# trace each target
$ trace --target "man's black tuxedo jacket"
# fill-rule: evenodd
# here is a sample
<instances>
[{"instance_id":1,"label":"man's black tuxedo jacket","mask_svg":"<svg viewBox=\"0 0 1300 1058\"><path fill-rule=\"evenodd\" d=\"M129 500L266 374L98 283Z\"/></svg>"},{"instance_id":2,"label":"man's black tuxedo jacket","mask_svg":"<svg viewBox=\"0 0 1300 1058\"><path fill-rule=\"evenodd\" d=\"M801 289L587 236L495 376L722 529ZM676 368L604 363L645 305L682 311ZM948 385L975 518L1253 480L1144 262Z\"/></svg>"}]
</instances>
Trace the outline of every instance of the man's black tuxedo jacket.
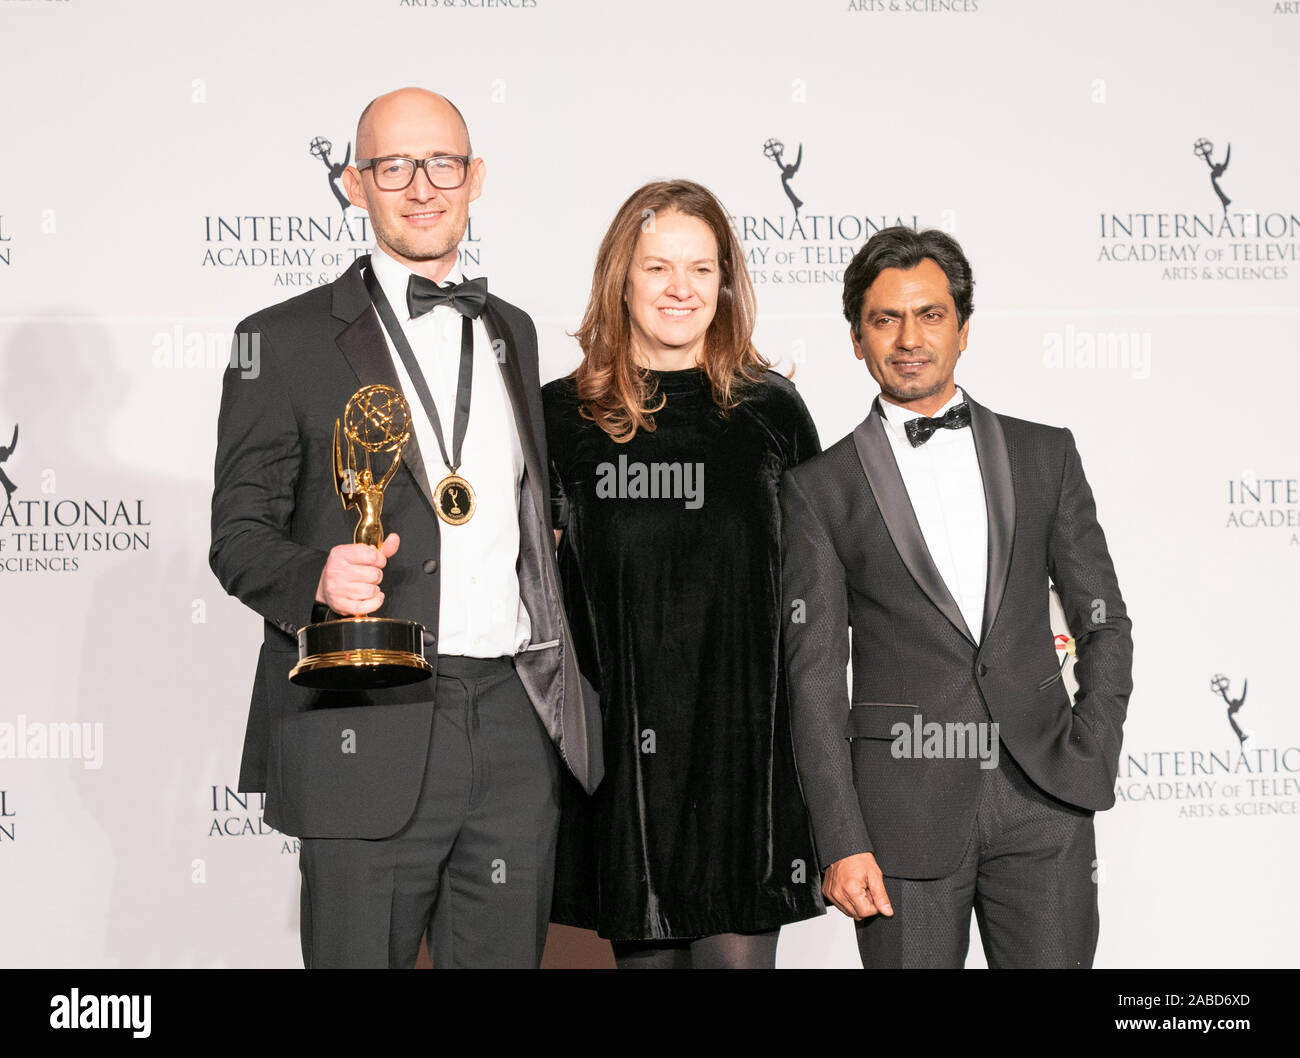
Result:
<instances>
[{"instance_id":1,"label":"man's black tuxedo jacket","mask_svg":"<svg viewBox=\"0 0 1300 1058\"><path fill-rule=\"evenodd\" d=\"M894 457L877 402L867 419L836 445L786 473L782 486L783 582L787 619L785 644L796 755L822 866L855 853L874 852L884 874L909 878L941 878L956 869L973 828L981 777L978 759L904 759L891 753L896 724L997 721L1003 747L1040 788L1062 801L1090 811L1111 807L1131 680L1131 627L1071 432L994 414L971 400L972 429L984 486L989 530L989 562L982 637L977 645L931 558ZM1058 591L1077 649L1078 696L1072 706L1057 661L1049 615L1049 581ZM845 687L852 629L852 693Z\"/></svg>"},{"instance_id":2,"label":"man's black tuxedo jacket","mask_svg":"<svg viewBox=\"0 0 1300 1058\"><path fill-rule=\"evenodd\" d=\"M225 589L265 618L265 626L247 724L239 790L266 791L265 819L281 832L308 837L382 838L397 832L413 813L425 768L437 680L375 692L325 692L296 687L287 678L297 659L296 631L327 613L314 599L329 549L352 539L357 513L343 510L335 491L331 450L334 426L349 398L364 385L382 383L400 390L390 353L362 280L363 257L336 281L253 315L238 326L235 342L256 343L256 372L226 371L221 404L212 509L211 567ZM516 657L516 669L548 733L574 776L590 791L602 775L598 700L579 674L560 599L550 518L544 423L540 401L536 333L529 316L492 295L482 317L494 347L474 354L498 356L527 465L520 492L519 588L533 627L530 645ZM384 528L401 536L400 549L384 570L382 615L418 621L425 627L425 656L435 658L440 604L440 523L434 513L429 471L441 478L439 452L428 463L412 434L384 498Z\"/></svg>"}]
</instances>

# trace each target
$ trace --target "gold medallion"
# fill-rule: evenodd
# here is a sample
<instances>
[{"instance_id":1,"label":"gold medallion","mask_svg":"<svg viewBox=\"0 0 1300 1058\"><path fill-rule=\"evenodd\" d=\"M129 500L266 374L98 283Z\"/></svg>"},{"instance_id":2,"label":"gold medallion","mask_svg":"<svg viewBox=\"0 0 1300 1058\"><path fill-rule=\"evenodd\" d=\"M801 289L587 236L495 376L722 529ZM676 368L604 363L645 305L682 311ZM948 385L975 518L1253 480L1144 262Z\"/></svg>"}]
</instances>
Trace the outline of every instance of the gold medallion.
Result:
<instances>
[{"instance_id":1,"label":"gold medallion","mask_svg":"<svg viewBox=\"0 0 1300 1058\"><path fill-rule=\"evenodd\" d=\"M445 522L452 525L460 525L468 521L473 515L475 501L473 489L465 479L453 473L441 480L434 490L435 505L438 516Z\"/></svg>"}]
</instances>

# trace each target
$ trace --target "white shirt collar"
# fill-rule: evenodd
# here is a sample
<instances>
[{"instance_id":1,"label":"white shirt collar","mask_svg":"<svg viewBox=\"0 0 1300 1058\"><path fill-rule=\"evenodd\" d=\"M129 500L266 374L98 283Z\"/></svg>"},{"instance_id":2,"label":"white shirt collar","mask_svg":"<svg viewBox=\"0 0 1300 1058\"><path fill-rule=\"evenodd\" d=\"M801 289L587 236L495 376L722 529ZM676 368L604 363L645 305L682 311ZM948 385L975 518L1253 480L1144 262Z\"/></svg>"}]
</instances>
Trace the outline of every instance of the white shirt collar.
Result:
<instances>
[{"instance_id":1,"label":"white shirt collar","mask_svg":"<svg viewBox=\"0 0 1300 1058\"><path fill-rule=\"evenodd\" d=\"M404 264L390 255L377 243L371 252L371 265L383 291L401 321L407 322L410 318L407 308L407 290L410 276L416 274ZM459 283L464 278L458 255L455 264L440 285Z\"/></svg>"},{"instance_id":2,"label":"white shirt collar","mask_svg":"<svg viewBox=\"0 0 1300 1058\"><path fill-rule=\"evenodd\" d=\"M883 419L888 430L901 440L907 441L905 423L911 419L921 417L921 413L892 403L881 397L879 403ZM956 387L955 395L930 417L939 418L949 410L967 399L961 387Z\"/></svg>"}]
</instances>

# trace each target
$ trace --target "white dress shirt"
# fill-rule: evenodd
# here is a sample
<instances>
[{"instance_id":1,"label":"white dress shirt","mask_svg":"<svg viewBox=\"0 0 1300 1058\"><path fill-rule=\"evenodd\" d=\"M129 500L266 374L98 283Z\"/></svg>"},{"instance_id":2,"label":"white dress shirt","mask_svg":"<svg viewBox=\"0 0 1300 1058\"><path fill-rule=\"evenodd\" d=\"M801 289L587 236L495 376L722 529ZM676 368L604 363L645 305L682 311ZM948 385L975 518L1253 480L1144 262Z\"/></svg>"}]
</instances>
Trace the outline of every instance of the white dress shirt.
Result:
<instances>
[{"instance_id":1,"label":"white dress shirt","mask_svg":"<svg viewBox=\"0 0 1300 1058\"><path fill-rule=\"evenodd\" d=\"M474 489L475 509L470 521L460 525L440 524L439 572L441 588L437 653L478 657L513 656L528 643L532 627L521 598L516 567L519 551L518 505L524 462L513 411L489 336L481 318L475 321L471 406L458 472ZM377 247L370 254L375 274L410 344L436 406L449 459L453 457L453 434L461 345L461 314L444 304L412 320L407 309L408 268ZM443 460L437 437L401 359L385 331L397 377L410 405L414 430L432 490L450 472ZM459 260L442 284L461 282L462 272ZM401 534L401 517L393 518L393 530Z\"/></svg>"},{"instance_id":2,"label":"white dress shirt","mask_svg":"<svg viewBox=\"0 0 1300 1058\"><path fill-rule=\"evenodd\" d=\"M891 447L931 557L977 643L981 639L988 564L988 530L986 500L972 429L937 429L923 446L911 447L903 424L921 414L890 403L882 394L880 404ZM955 395L932 416L936 419L967 398L959 387Z\"/></svg>"}]
</instances>

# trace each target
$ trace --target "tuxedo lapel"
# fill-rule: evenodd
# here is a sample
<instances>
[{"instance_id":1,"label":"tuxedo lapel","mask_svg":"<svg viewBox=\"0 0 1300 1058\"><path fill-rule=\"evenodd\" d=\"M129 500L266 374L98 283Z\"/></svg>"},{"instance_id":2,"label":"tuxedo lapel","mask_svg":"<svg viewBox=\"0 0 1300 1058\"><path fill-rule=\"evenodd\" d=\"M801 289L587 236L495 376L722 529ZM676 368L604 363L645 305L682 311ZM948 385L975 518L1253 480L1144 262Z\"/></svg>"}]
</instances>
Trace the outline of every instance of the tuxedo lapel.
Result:
<instances>
[{"instance_id":1,"label":"tuxedo lapel","mask_svg":"<svg viewBox=\"0 0 1300 1058\"><path fill-rule=\"evenodd\" d=\"M550 502L541 496L542 471L538 445L524 383L519 349L515 336L489 298L482 315L483 322L493 346L488 355L495 355L498 348L506 350L506 355L497 359L511 404L527 472L528 487L539 516L546 510L543 502Z\"/></svg>"},{"instance_id":2,"label":"tuxedo lapel","mask_svg":"<svg viewBox=\"0 0 1300 1058\"><path fill-rule=\"evenodd\" d=\"M853 437L859 459L878 508L899 554L916 583L931 601L969 641L976 642L955 601L932 559L890 446L877 398L868 417L854 430Z\"/></svg>"},{"instance_id":3,"label":"tuxedo lapel","mask_svg":"<svg viewBox=\"0 0 1300 1058\"><path fill-rule=\"evenodd\" d=\"M368 263L370 257L366 256L359 259L335 285L333 315L347 324L335 339L337 345L362 385L383 384L402 392L389 347L361 277L361 266ZM436 509L429 480L414 428L402 452L402 462L432 510ZM414 395L403 394L410 406Z\"/></svg>"},{"instance_id":4,"label":"tuxedo lapel","mask_svg":"<svg viewBox=\"0 0 1300 1058\"><path fill-rule=\"evenodd\" d=\"M1013 543L1016 517L1014 491L1009 457L1002 427L995 414L966 396L971 409L971 426L985 494L988 528L988 569L984 604L982 640L987 639L999 610L1006 585Z\"/></svg>"}]
</instances>

